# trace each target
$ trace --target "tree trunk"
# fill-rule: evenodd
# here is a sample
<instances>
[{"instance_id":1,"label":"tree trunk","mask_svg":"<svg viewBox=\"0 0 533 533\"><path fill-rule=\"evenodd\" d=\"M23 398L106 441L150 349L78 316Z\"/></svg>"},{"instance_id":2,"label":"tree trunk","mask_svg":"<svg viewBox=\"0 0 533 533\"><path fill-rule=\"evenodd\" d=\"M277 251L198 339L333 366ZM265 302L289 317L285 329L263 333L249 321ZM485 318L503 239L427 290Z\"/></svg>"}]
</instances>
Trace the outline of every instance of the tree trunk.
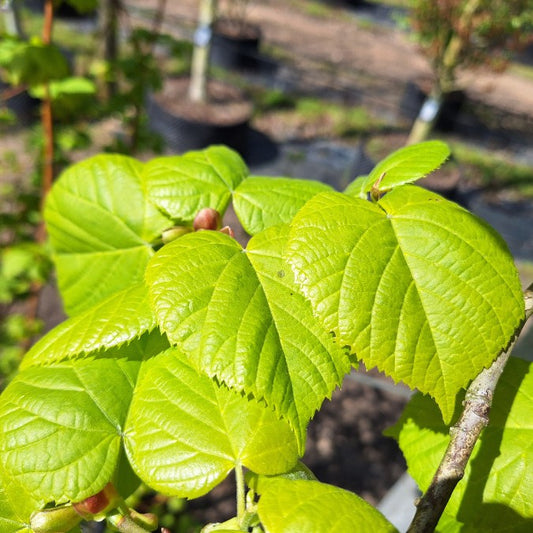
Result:
<instances>
[{"instance_id":1,"label":"tree trunk","mask_svg":"<svg viewBox=\"0 0 533 533\"><path fill-rule=\"evenodd\" d=\"M3 9L4 15L3 15L5 31L7 35L12 35L24 40L25 36L22 27L20 19L19 2L12 2L7 4Z\"/></svg>"},{"instance_id":2,"label":"tree trunk","mask_svg":"<svg viewBox=\"0 0 533 533\"><path fill-rule=\"evenodd\" d=\"M99 33L103 40L103 48L102 55L107 65L114 65L118 57L119 46L118 29L118 20L121 9L122 9L121 0L108 0L100 3L99 12ZM112 77L107 79L106 84L106 97L110 98L116 94L117 88L117 81L112 73Z\"/></svg>"},{"instance_id":3,"label":"tree trunk","mask_svg":"<svg viewBox=\"0 0 533 533\"><path fill-rule=\"evenodd\" d=\"M412 127L408 138L406 142L408 145L422 142L428 138L432 131L437 121L442 105L443 97L439 88L436 87L424 102Z\"/></svg>"},{"instance_id":4,"label":"tree trunk","mask_svg":"<svg viewBox=\"0 0 533 533\"><path fill-rule=\"evenodd\" d=\"M191 81L189 89L189 99L194 102L205 102L207 99L207 78L212 29L213 22L215 18L217 4L217 0L201 0L199 18L199 24L194 37L195 44L192 58L191 73Z\"/></svg>"},{"instance_id":5,"label":"tree trunk","mask_svg":"<svg viewBox=\"0 0 533 533\"><path fill-rule=\"evenodd\" d=\"M455 87L455 71L457 67L459 58L463 48L463 37L455 32L450 38L442 57L440 68L437 68L437 76L436 85L432 92L425 102L421 109L419 114L412 127L406 144L413 144L421 142L427 139L431 133L434 127L441 109L443 100L443 95L452 91ZM459 22L459 26L463 28L468 28L471 24L473 17L482 0L469 0L466 4ZM468 35L468 30L464 32Z\"/></svg>"}]
</instances>

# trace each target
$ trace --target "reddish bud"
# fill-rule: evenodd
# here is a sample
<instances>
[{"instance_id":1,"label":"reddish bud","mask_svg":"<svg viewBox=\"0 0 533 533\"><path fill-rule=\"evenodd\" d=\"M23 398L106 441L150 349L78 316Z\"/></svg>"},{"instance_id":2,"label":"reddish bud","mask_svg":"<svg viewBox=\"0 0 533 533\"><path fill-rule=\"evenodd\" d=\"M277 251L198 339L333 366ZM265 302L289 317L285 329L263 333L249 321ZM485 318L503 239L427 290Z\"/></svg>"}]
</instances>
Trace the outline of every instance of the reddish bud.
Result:
<instances>
[{"instance_id":1,"label":"reddish bud","mask_svg":"<svg viewBox=\"0 0 533 533\"><path fill-rule=\"evenodd\" d=\"M89 520L98 515L105 515L106 512L116 507L120 501L120 497L116 491L112 483L108 483L100 492L80 502L73 503L73 506L80 516Z\"/></svg>"},{"instance_id":2,"label":"reddish bud","mask_svg":"<svg viewBox=\"0 0 533 533\"><path fill-rule=\"evenodd\" d=\"M193 222L193 226L196 231L201 230L218 230L221 226L222 221L219 212L212 208L202 208L197 214Z\"/></svg>"}]
</instances>

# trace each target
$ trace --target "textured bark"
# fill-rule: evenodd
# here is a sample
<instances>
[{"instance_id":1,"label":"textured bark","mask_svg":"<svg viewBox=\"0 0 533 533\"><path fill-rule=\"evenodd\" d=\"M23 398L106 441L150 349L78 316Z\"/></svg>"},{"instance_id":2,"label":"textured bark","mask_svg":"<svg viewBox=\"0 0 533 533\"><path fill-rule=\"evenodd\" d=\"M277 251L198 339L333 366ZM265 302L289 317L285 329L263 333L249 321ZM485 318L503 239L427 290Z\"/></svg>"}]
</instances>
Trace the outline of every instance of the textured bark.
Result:
<instances>
[{"instance_id":1,"label":"textured bark","mask_svg":"<svg viewBox=\"0 0 533 533\"><path fill-rule=\"evenodd\" d=\"M483 370L472 382L467 390L464 402L464 408L460 419L450 430L451 439L445 454L429 487L418 503L416 514L408 529L408 533L429 533L434 531L443 512L457 484L464 475L465 469L476 442L489 421L489 414L495 389L519 334L528 318L533 314L533 284L525 291L525 319L517 331L514 339L506 350L502 352L489 368Z\"/></svg>"}]
</instances>

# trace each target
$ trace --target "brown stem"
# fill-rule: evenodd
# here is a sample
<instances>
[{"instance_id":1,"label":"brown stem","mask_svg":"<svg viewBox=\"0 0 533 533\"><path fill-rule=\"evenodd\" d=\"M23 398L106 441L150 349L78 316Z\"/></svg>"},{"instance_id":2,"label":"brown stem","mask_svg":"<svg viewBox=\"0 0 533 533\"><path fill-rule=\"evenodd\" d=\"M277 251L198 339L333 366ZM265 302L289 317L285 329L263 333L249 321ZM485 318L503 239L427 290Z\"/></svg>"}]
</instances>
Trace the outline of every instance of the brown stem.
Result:
<instances>
[{"instance_id":1,"label":"brown stem","mask_svg":"<svg viewBox=\"0 0 533 533\"><path fill-rule=\"evenodd\" d=\"M41 208L51 187L54 176L54 142L53 127L52 106L49 85L45 84L45 93L42 105L41 117L44 139L43 179L41 193ZM53 20L53 0L46 0L44 7L44 19L42 39L45 44L50 44L52 40ZM44 227L41 223L37 236L38 242L43 242L44 238Z\"/></svg>"},{"instance_id":2,"label":"brown stem","mask_svg":"<svg viewBox=\"0 0 533 533\"><path fill-rule=\"evenodd\" d=\"M528 318L533 314L533 284L524 292L525 306L525 318L518 330L514 339L507 349L497 358L489 368L483 370L472 382L468 388L466 393L463 412L459 420L450 430L451 439L445 454L429 487L418 503L416 513L408 529L408 533L428 533L433 532L458 482L462 479L467 464L477 440L489 421L489 414L495 389L520 332Z\"/></svg>"},{"instance_id":3,"label":"brown stem","mask_svg":"<svg viewBox=\"0 0 533 533\"><path fill-rule=\"evenodd\" d=\"M40 209L41 214L43 213L44 201L52 185L54 174L54 146L53 125L52 106L49 85L45 83L44 92L44 97L41 108L41 122L44 138L42 180L41 188ZM53 22L53 0L46 0L44 7L44 18L42 39L45 44L50 44L52 40ZM30 293L26 307L26 317L32 320L36 318L38 311L39 298L42 286L42 283L33 283L30 289ZM44 243L46 236L46 231L42 216L34 236L36 242L40 244ZM32 339L27 339L22 343L22 347L25 351L29 346Z\"/></svg>"}]
</instances>

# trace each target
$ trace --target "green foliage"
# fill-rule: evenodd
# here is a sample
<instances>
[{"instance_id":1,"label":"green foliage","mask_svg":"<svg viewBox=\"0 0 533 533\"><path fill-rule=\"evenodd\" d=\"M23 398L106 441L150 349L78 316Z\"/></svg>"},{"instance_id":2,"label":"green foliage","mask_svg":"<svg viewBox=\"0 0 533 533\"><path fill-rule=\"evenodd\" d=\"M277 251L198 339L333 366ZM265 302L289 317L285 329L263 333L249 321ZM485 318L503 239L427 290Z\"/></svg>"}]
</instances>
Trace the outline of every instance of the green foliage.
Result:
<instances>
[{"instance_id":1,"label":"green foliage","mask_svg":"<svg viewBox=\"0 0 533 533\"><path fill-rule=\"evenodd\" d=\"M505 347L523 317L523 307L519 277L503 241L482 222L455 204L446 201L434 193L408 186L395 188L375 204L338 193L323 193L310 200L293 220L286 254L299 284L325 328L334 332L342 345L347 344L369 367L376 366L394 378L433 396L439 405L447 423L451 419L458 390L467 386L479 369L489 365L499 351ZM326 215L335 212L335 220Z\"/></svg>"},{"instance_id":2,"label":"green foliage","mask_svg":"<svg viewBox=\"0 0 533 533\"><path fill-rule=\"evenodd\" d=\"M14 85L25 85L34 86L63 78L68 75L69 69L66 59L57 46L40 42L36 37L30 41L23 41L10 37L4 37L0 42L0 67L4 68L8 81Z\"/></svg>"},{"instance_id":3,"label":"green foliage","mask_svg":"<svg viewBox=\"0 0 533 533\"><path fill-rule=\"evenodd\" d=\"M411 22L417 38L423 48L439 78L441 83L453 80L456 69L488 64L498 68L503 67L512 50L524 45L531 40L530 31L533 24L533 18L530 0L512 0L504 2L495 2L491 0L446 0L435 2L428 0L411 0ZM448 47L453 37L455 41L453 51Z\"/></svg>"},{"instance_id":4,"label":"green foliage","mask_svg":"<svg viewBox=\"0 0 533 533\"><path fill-rule=\"evenodd\" d=\"M258 507L258 514L267 531L313 533L319 531L325 533L332 533L340 530L350 533L394 532L398 531L380 513L369 504L354 494L333 486L310 480L298 480L279 479L270 481L262 492Z\"/></svg>"},{"instance_id":5,"label":"green foliage","mask_svg":"<svg viewBox=\"0 0 533 533\"><path fill-rule=\"evenodd\" d=\"M3 392L0 407L0 514L8 531L22 531L32 512L100 494L111 480L125 498L142 482L165 494L193 499L209 491L235 469L237 484L237 516L205 531L331 532L336 531L395 531L381 514L354 494L319 482L301 463L308 422L359 359L431 396L414 400L394 432L421 487L426 487L447 439L447 428L466 386L497 357L524 322L524 306L517 271L504 242L491 228L459 206L410 183L441 166L449 151L442 143L430 142L397 151L341 194L318 182L250 176L239 155L222 146L142 163L126 156L100 155L72 166L58 179L46 203L45 216L56 263L59 286L71 317L40 340L25 356L19 372ZM475 461L444 518L444 531L456 531L458 521L467 525L480 513L501 513L494 523L515 518L520 527L530 525L533 489L531 485L530 428L527 363L511 362L496 394L493 419L475 451ZM231 200L242 226L252 235L245 248L225 230L194 230L196 213L208 206L223 215ZM152 518L131 514L123 502L109 521L129 520L146 530ZM27 508L14 508L14 497L27 493ZM498 460L486 462L496 448L502 451ZM162 244L171 227L175 240ZM247 468L248 495L242 471Z\"/></svg>"},{"instance_id":6,"label":"green foliage","mask_svg":"<svg viewBox=\"0 0 533 533\"><path fill-rule=\"evenodd\" d=\"M533 460L531 440L533 425L530 414L533 408L533 401L529 392L533 386L533 374L530 363L519 359L511 358L497 387L493 403L490 422L477 443L464 477L456 488L439 526L440 531L503 531L524 532L530 531L533 524L533 503L529 496L533 490ZM449 430L439 419L437 410L431 399L417 394L411 401L396 426L389 431L398 441L406 457L410 471L423 491L427 488L449 441Z\"/></svg>"}]
</instances>

